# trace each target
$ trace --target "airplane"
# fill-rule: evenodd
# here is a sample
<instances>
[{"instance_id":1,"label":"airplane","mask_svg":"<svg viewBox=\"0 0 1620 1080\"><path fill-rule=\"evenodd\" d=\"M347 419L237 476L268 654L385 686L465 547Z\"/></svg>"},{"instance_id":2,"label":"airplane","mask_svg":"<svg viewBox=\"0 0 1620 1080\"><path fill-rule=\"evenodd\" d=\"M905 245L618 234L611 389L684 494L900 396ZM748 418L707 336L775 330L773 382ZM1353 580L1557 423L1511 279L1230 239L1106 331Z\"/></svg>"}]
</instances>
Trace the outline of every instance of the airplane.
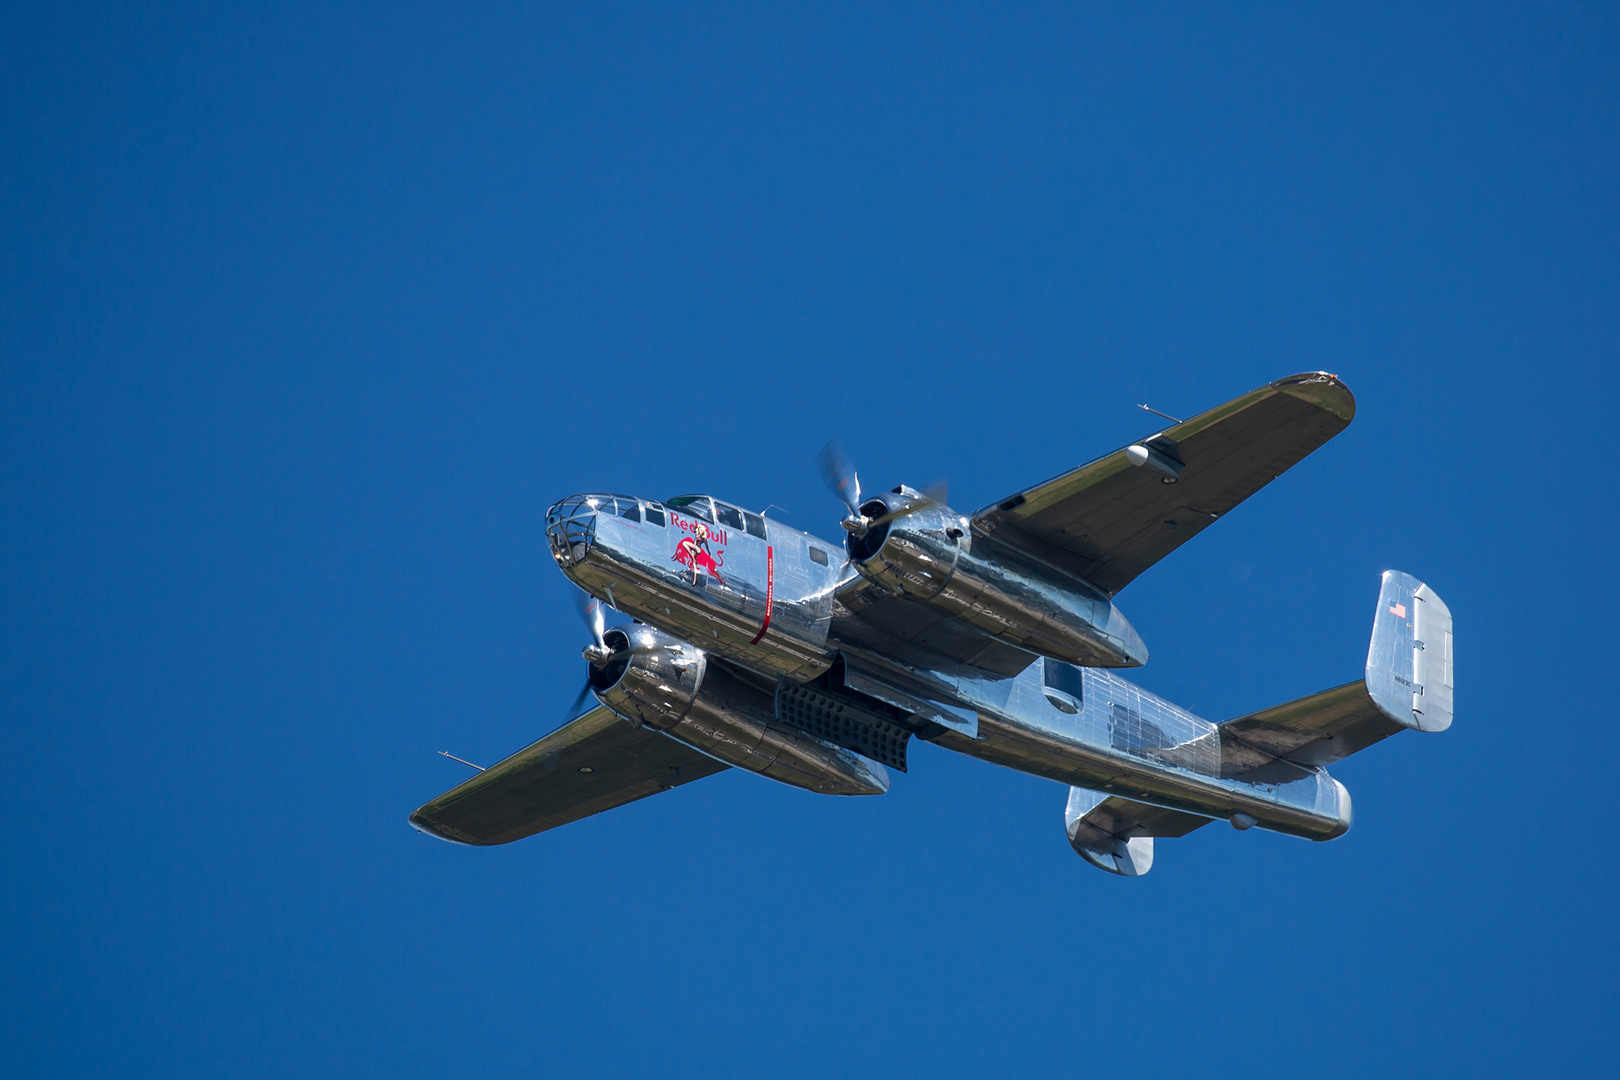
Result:
<instances>
[{"instance_id":1,"label":"airplane","mask_svg":"<svg viewBox=\"0 0 1620 1080\"><path fill-rule=\"evenodd\" d=\"M1350 794L1325 768L1399 731L1444 732L1453 720L1453 623L1448 607L1428 585L1399 570L1383 573L1363 677L1347 684L1214 724L1129 682L1117 672L1145 664L1149 650L1114 600L1131 581L1344 429L1355 416L1355 398L1335 375L1314 371L1281 379L966 516L946 506L945 493L902 486L869 495L836 447L822 452L827 480L845 506L838 544L706 494L654 500L615 494L574 494L546 511L546 534L552 559L579 588L589 632L586 683L562 727L418 808L409 819L418 830L464 845L502 845L735 767L821 795L879 795L890 789L889 768L904 772L912 738L1068 786L1065 831L1072 849L1091 865L1128 878L1151 870L1155 839L1181 837L1214 820L1320 841L1341 837L1353 823ZM632 618L607 628L607 606Z\"/></svg>"}]
</instances>

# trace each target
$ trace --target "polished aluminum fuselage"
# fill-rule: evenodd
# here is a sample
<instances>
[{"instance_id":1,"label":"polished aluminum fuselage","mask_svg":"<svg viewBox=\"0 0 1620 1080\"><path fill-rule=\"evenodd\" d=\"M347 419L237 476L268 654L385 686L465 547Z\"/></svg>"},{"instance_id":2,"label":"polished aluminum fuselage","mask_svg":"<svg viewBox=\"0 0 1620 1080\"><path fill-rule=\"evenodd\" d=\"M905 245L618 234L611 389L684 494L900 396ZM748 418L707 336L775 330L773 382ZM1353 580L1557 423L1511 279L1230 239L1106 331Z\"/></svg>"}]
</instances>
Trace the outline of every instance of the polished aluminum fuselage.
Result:
<instances>
[{"instance_id":1,"label":"polished aluminum fuselage","mask_svg":"<svg viewBox=\"0 0 1620 1080\"><path fill-rule=\"evenodd\" d=\"M552 554L567 575L588 592L638 620L766 680L807 682L838 664L860 692L941 722L929 724L922 737L952 750L1052 780L1210 817L1245 815L1271 830L1321 840L1341 835L1350 825L1349 794L1321 769L1282 783L1257 783L1223 776L1221 742L1215 726L1099 667L1079 668L1079 693L1054 691L1047 660L1038 658L1015 676L999 676L961 664L920 665L874 651L870 637L841 633L840 596L884 582L883 574L916 570L916 559L896 543L898 570L851 562L844 548L781 523L749 515L740 529L743 511L705 499L681 509L624 496L584 495L559 502L547 515ZM1045 656L1096 656L1121 667L1146 650L1111 602L1078 584L1067 589L1041 581L1038 566L998 562L965 544L954 560L975 559L995 572L979 575L1005 596L975 601L973 592L959 589L958 618L981 620L988 635L1010 601L1038 605L1022 625ZM949 529L965 532L966 520L942 510L935 534L913 547L948 553Z\"/></svg>"}]
</instances>

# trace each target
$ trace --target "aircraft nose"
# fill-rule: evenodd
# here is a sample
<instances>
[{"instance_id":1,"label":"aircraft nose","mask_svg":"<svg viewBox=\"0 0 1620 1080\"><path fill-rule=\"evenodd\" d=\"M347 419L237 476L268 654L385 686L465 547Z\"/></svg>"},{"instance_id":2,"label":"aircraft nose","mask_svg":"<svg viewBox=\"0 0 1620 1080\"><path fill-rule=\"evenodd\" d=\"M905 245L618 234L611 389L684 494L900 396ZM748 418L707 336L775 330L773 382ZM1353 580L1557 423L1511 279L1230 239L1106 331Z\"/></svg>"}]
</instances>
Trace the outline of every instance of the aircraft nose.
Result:
<instances>
[{"instance_id":1,"label":"aircraft nose","mask_svg":"<svg viewBox=\"0 0 1620 1080\"><path fill-rule=\"evenodd\" d=\"M548 508L546 530L551 553L560 566L565 570L581 562L586 556L595 537L597 512L601 502L601 496L576 495L560 501Z\"/></svg>"}]
</instances>

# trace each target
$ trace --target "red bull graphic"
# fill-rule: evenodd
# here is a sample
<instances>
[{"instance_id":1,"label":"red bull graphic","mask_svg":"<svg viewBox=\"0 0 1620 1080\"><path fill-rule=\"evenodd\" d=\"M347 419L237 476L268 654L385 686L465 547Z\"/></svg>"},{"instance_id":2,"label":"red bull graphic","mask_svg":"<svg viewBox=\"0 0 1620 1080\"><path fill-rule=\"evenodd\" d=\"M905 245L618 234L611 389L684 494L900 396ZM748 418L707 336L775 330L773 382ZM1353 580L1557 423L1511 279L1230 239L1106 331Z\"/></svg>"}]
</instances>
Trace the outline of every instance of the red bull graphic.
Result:
<instances>
[{"instance_id":1,"label":"red bull graphic","mask_svg":"<svg viewBox=\"0 0 1620 1080\"><path fill-rule=\"evenodd\" d=\"M724 582L718 570L723 563L723 547L727 538L723 529L713 528L701 521L686 521L671 512L671 523L688 534L680 539L671 559L687 568L691 575L691 583L696 586L700 570L716 581ZM710 549L711 538L716 546Z\"/></svg>"}]
</instances>

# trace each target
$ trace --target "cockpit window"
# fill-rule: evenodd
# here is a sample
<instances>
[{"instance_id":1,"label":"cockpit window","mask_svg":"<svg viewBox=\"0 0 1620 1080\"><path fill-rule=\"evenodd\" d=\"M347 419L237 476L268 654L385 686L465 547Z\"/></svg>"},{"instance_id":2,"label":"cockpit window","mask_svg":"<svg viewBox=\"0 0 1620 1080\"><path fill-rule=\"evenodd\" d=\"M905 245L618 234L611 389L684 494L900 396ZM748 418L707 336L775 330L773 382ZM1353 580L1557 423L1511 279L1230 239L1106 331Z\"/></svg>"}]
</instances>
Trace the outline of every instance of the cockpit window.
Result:
<instances>
[{"instance_id":1,"label":"cockpit window","mask_svg":"<svg viewBox=\"0 0 1620 1080\"><path fill-rule=\"evenodd\" d=\"M660 506L654 503L649 503L645 508L645 519L647 523L662 527L666 526L664 511Z\"/></svg>"},{"instance_id":2,"label":"cockpit window","mask_svg":"<svg viewBox=\"0 0 1620 1080\"><path fill-rule=\"evenodd\" d=\"M618 513L621 518L639 522L641 518L638 501L621 496L617 497Z\"/></svg>"},{"instance_id":3,"label":"cockpit window","mask_svg":"<svg viewBox=\"0 0 1620 1080\"><path fill-rule=\"evenodd\" d=\"M744 517L746 524L746 529L749 534L763 540L767 538L764 520L760 515L744 512Z\"/></svg>"},{"instance_id":4,"label":"cockpit window","mask_svg":"<svg viewBox=\"0 0 1620 1080\"><path fill-rule=\"evenodd\" d=\"M741 511L725 504L716 502L715 508L719 524L741 531L744 527Z\"/></svg>"},{"instance_id":5,"label":"cockpit window","mask_svg":"<svg viewBox=\"0 0 1620 1080\"><path fill-rule=\"evenodd\" d=\"M713 524L714 519L710 506L711 501L708 496L700 495L684 495L666 500L666 505L673 510L677 510Z\"/></svg>"}]
</instances>

